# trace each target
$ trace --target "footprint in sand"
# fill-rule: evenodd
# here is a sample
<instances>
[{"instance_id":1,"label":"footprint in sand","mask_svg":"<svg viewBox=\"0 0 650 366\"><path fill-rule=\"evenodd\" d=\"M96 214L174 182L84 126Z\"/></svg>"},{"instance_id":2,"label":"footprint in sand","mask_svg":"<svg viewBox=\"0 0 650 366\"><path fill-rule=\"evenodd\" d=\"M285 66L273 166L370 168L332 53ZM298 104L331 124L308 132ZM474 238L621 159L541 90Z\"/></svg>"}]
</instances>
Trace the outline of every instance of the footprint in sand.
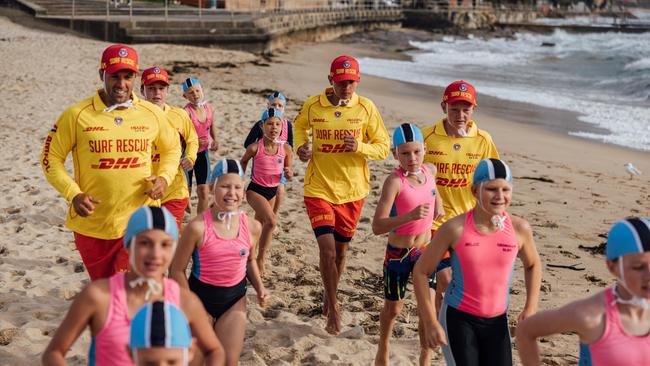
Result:
<instances>
[{"instance_id":1,"label":"footprint in sand","mask_svg":"<svg viewBox=\"0 0 650 366\"><path fill-rule=\"evenodd\" d=\"M5 346L9 345L13 340L19 331L19 328L8 328L0 330L0 345Z\"/></svg>"}]
</instances>

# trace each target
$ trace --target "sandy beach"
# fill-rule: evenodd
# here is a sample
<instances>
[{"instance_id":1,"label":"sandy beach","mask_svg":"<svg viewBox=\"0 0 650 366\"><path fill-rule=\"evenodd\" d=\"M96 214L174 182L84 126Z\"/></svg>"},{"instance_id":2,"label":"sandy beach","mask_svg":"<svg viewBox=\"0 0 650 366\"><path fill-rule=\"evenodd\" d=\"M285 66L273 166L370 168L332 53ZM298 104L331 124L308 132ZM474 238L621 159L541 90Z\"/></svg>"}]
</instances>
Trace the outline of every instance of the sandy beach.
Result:
<instances>
[{"instance_id":1,"label":"sandy beach","mask_svg":"<svg viewBox=\"0 0 650 366\"><path fill-rule=\"evenodd\" d=\"M0 365L38 365L40 356L75 295L89 282L69 231L63 226L68 205L42 176L39 158L45 136L63 109L92 94L100 85L97 72L100 55L107 43L67 34L30 30L0 16L0 52L3 56L0 72L4 87L0 88L0 172L5 183L0 204L0 338ZM564 135L561 127L576 122L575 114L482 97L478 89L480 107L475 117L480 127L490 132L503 158L510 163L515 176L512 213L526 218L533 226L536 243L544 264L543 282L540 309L552 308L595 292L612 283L613 278L606 270L602 256L580 248L598 246L612 223L628 215L650 216L650 154ZM272 241L265 283L273 298L272 305L263 310L256 304L254 290L249 290L249 322L241 365L368 365L374 358L379 330L378 318L383 299L381 274L386 238L373 235L370 225L383 179L395 166L394 159L371 162L371 188L351 250L339 293L344 329L336 338L324 332L325 320L320 311L321 285L318 269L318 249L302 204L302 178L306 165L297 161L294 167L297 177L287 185L287 198L281 211L280 232ZM243 52L184 46L151 44L134 46L140 55L141 69L158 64L171 71L170 104L183 105L180 82L191 74L201 79L207 98L217 111L221 149L211 158L241 158L244 137L265 106L265 95L275 88L288 95L287 116L294 117L307 97L326 88L329 63L336 55L402 57L398 53L370 43L343 39L334 43L296 45L267 59ZM413 122L423 127L439 119L441 89L364 76L357 92L375 101L390 132L400 123ZM411 365L417 363L418 351L416 300L410 286L405 308L398 320L392 342L391 365ZM576 365L578 358L578 337L563 334L541 340L544 365ZM511 293L509 316L512 327L524 303L523 271L517 263ZM90 336L85 331L67 355L71 365L86 364ZM622 165L630 161L646 174L631 180ZM586 266L584 271L550 268L546 264L578 264ZM439 354L433 364L445 364Z\"/></svg>"}]
</instances>

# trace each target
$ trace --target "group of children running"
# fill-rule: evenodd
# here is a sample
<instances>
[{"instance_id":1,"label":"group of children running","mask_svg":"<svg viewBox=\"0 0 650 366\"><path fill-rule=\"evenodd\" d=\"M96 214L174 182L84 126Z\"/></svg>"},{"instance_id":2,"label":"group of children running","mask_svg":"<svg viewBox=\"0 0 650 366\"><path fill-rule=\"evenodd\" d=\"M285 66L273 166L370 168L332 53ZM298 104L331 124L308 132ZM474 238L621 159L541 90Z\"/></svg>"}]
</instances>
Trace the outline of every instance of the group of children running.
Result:
<instances>
[{"instance_id":1,"label":"group of children running","mask_svg":"<svg viewBox=\"0 0 650 366\"><path fill-rule=\"evenodd\" d=\"M600 293L558 309L536 314L542 270L529 223L507 212L513 197L512 172L504 161L493 158L480 160L474 171L471 191L476 203L472 209L445 222L432 234L431 223L446 214L436 184L437 166L425 162L425 138L416 124L404 123L394 131L392 153L399 166L385 179L372 223L374 234L389 234L383 266L384 306L380 315L380 336L375 364L387 364L393 326L404 305L408 279L411 275L419 309L420 364L430 364L430 349L441 346L448 365L510 365L512 348L507 316L509 291L516 256L522 259L527 299L518 320L517 341L522 362L526 365L540 364L536 338L560 332L576 332L580 337L581 365L650 364L650 221L634 217L614 224L607 241L607 267L619 279L616 285ZM221 159L211 168L208 153L218 149L213 110L205 100L199 80L190 77L183 82L183 92L189 102L185 107L198 138L184 138L182 166L189 188L196 177L198 199L197 213L180 234L184 205L142 206L131 215L123 242L129 256L130 271L92 282L78 295L43 355L44 365L65 364L64 355L87 326L92 338L89 356L90 365L171 364L237 365L243 347L246 323L246 284L254 286L259 304L264 307L271 298L262 281L265 274L265 260L276 224L285 182L292 179L293 136L291 123L283 116L287 98L280 92L271 93L259 121L254 124L245 141L245 152L241 160ZM435 273L448 252L452 275L441 306L435 306ZM241 207L245 199L256 214L251 219ZM144 73L142 92L155 94ZM250 181L244 188L249 161L251 166ZM187 146L197 140L196 156ZM186 272L191 258L192 264L189 279Z\"/></svg>"}]
</instances>

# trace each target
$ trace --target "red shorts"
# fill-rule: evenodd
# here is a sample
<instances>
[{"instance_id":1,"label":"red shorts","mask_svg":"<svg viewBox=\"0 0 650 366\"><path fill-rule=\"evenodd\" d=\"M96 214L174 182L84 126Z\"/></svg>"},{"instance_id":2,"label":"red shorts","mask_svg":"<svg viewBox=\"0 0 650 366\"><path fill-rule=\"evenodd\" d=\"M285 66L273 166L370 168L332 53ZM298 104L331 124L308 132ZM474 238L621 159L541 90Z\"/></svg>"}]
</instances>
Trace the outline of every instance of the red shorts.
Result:
<instances>
[{"instance_id":1,"label":"red shorts","mask_svg":"<svg viewBox=\"0 0 650 366\"><path fill-rule=\"evenodd\" d=\"M179 233L180 233L185 212L186 207L189 203L189 198L187 197L183 199L174 199L164 202L162 206L168 209L175 218L178 226Z\"/></svg>"},{"instance_id":2,"label":"red shorts","mask_svg":"<svg viewBox=\"0 0 650 366\"><path fill-rule=\"evenodd\" d=\"M82 258L82 260L87 270L91 280L107 278L118 272L126 272L129 268L129 260L128 253L123 246L123 238L107 240L90 237L75 232L74 235L76 246Z\"/></svg>"},{"instance_id":3,"label":"red shorts","mask_svg":"<svg viewBox=\"0 0 650 366\"><path fill-rule=\"evenodd\" d=\"M309 218L316 237L325 234L333 234L336 241L341 242L349 242L354 235L365 199L355 201L342 204L333 204L323 199L311 197L304 197L304 201Z\"/></svg>"}]
</instances>

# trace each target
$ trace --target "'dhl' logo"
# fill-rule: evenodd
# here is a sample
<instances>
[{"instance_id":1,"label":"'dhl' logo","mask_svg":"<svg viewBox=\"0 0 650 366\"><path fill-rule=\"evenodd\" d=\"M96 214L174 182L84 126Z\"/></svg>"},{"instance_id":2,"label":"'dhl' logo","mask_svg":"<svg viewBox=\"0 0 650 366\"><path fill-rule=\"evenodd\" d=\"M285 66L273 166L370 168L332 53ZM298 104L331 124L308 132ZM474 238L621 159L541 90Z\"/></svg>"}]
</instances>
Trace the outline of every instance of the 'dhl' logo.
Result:
<instances>
[{"instance_id":1,"label":"'dhl' logo","mask_svg":"<svg viewBox=\"0 0 650 366\"><path fill-rule=\"evenodd\" d=\"M83 131L84 132L103 131L104 131L108 130L101 126L91 126L84 128Z\"/></svg>"},{"instance_id":2,"label":"'dhl' logo","mask_svg":"<svg viewBox=\"0 0 650 366\"><path fill-rule=\"evenodd\" d=\"M453 187L457 188L464 187L468 185L468 183L467 179L463 178L457 179L451 179L440 177L439 176L436 180L436 185L440 186Z\"/></svg>"},{"instance_id":3,"label":"'dhl' logo","mask_svg":"<svg viewBox=\"0 0 650 366\"><path fill-rule=\"evenodd\" d=\"M120 158L116 159L112 158L99 158L99 164L90 165L92 169L119 169L136 168L141 167L147 164L143 162L138 162L139 158L137 157L128 157L126 158Z\"/></svg>"},{"instance_id":4,"label":"'dhl' logo","mask_svg":"<svg viewBox=\"0 0 650 366\"><path fill-rule=\"evenodd\" d=\"M346 148L345 144L338 144L334 145L330 144L322 144L320 148L320 151L326 153L337 153L351 151L351 150L346 149Z\"/></svg>"},{"instance_id":5,"label":"'dhl' logo","mask_svg":"<svg viewBox=\"0 0 650 366\"><path fill-rule=\"evenodd\" d=\"M429 151L428 153L429 155L440 156L446 156L447 154L445 152L441 151Z\"/></svg>"}]
</instances>

